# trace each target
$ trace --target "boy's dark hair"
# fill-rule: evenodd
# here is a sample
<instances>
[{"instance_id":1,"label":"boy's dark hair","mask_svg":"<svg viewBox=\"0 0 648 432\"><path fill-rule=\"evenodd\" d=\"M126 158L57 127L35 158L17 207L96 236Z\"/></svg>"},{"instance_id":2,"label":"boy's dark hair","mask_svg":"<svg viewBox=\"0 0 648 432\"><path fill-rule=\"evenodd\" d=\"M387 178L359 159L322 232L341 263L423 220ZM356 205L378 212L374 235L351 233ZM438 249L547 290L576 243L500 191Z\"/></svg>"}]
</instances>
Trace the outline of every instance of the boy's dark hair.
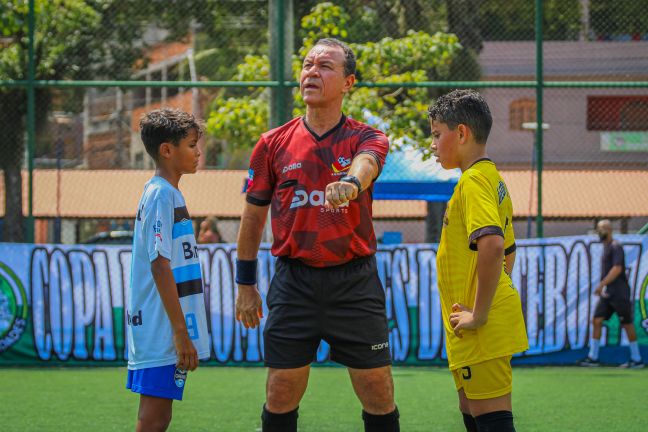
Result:
<instances>
[{"instance_id":1,"label":"boy's dark hair","mask_svg":"<svg viewBox=\"0 0 648 432\"><path fill-rule=\"evenodd\" d=\"M345 56L344 65L344 69L345 77L356 73L356 58L354 53L352 49L345 43L337 39L333 38L322 38L317 41L314 46L322 45L325 46L340 47L343 51Z\"/></svg>"},{"instance_id":2,"label":"boy's dark hair","mask_svg":"<svg viewBox=\"0 0 648 432\"><path fill-rule=\"evenodd\" d=\"M153 159L157 161L159 154L159 148L161 144L167 142L177 146L182 139L186 137L191 129L195 129L200 137L203 131L202 123L196 119L193 115L178 109L168 108L162 108L150 112L143 115L139 123L141 134L141 138L147 152Z\"/></svg>"},{"instance_id":3,"label":"boy's dark hair","mask_svg":"<svg viewBox=\"0 0 648 432\"><path fill-rule=\"evenodd\" d=\"M470 128L474 136L476 143L485 144L489 135L492 125L492 116L489 108L483 97L477 92L473 90L455 90L438 98L435 104L428 108L428 114L430 119L447 124L449 128L453 130L460 124L464 124Z\"/></svg>"}]
</instances>

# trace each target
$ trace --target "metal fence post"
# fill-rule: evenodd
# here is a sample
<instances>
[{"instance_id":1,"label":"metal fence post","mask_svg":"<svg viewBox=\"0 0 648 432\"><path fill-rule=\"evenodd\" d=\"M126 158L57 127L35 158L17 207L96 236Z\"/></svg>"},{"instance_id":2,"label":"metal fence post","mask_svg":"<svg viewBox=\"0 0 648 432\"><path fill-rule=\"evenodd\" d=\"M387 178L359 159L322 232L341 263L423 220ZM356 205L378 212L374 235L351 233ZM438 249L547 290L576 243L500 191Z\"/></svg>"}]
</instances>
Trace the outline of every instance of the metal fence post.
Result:
<instances>
[{"instance_id":1,"label":"metal fence post","mask_svg":"<svg viewBox=\"0 0 648 432\"><path fill-rule=\"evenodd\" d=\"M543 88L544 84L543 73L543 0L536 0L535 14L536 58L536 125L536 149L537 175L537 204L536 227L536 236L540 238L544 237L542 205L542 181L543 159Z\"/></svg>"},{"instance_id":2,"label":"metal fence post","mask_svg":"<svg viewBox=\"0 0 648 432\"><path fill-rule=\"evenodd\" d=\"M33 179L35 144L35 59L34 44L35 22L35 0L29 0L28 23L28 71L27 102L27 146L28 180L28 215L26 223L26 240L30 243L34 242L33 192Z\"/></svg>"},{"instance_id":3,"label":"metal fence post","mask_svg":"<svg viewBox=\"0 0 648 432\"><path fill-rule=\"evenodd\" d=\"M271 0L269 5L270 9L270 26L269 30L270 38L270 55L271 79L278 82L278 86L271 89L269 125L272 129L287 122L292 116L292 105L291 88L288 84L291 80L291 58L293 50L293 36L294 32L293 17L293 0Z\"/></svg>"}]
</instances>

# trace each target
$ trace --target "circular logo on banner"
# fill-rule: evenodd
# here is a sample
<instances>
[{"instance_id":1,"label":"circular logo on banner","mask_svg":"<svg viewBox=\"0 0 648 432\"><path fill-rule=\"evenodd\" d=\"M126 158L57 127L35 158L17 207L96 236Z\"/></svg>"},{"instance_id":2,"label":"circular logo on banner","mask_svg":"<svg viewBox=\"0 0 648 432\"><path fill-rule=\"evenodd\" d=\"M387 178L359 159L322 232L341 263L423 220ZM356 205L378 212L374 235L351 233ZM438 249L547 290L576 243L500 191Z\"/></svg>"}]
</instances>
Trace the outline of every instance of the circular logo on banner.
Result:
<instances>
[{"instance_id":1,"label":"circular logo on banner","mask_svg":"<svg viewBox=\"0 0 648 432\"><path fill-rule=\"evenodd\" d=\"M7 266L0 261L0 353L6 350L17 341L25 330L28 310L26 293L22 283L15 273Z\"/></svg>"},{"instance_id":2,"label":"circular logo on banner","mask_svg":"<svg viewBox=\"0 0 648 432\"><path fill-rule=\"evenodd\" d=\"M641 287L640 292L639 299L641 318L641 325L645 332L648 333L648 310L646 303L646 293L648 286L648 275L646 275Z\"/></svg>"}]
</instances>

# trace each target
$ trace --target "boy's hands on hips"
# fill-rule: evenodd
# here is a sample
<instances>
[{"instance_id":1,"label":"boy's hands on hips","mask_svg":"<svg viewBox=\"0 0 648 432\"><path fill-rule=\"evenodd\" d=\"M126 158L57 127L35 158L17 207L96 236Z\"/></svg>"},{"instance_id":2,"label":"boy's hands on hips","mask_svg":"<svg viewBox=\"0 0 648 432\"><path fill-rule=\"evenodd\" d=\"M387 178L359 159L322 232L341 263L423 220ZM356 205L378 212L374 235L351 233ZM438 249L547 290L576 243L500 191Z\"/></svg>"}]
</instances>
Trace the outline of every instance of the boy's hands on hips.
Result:
<instances>
[{"instance_id":1,"label":"boy's hands on hips","mask_svg":"<svg viewBox=\"0 0 648 432\"><path fill-rule=\"evenodd\" d=\"M455 335L461 339L463 336L461 330L466 329L475 329L483 325L485 321L479 319L474 316L472 310L461 304L455 303L452 308L453 311L450 315L450 323Z\"/></svg>"},{"instance_id":2,"label":"boy's hands on hips","mask_svg":"<svg viewBox=\"0 0 648 432\"><path fill-rule=\"evenodd\" d=\"M198 353L190 339L186 330L174 332L173 340L177 355L178 360L177 360L176 368L192 371L198 367Z\"/></svg>"}]
</instances>

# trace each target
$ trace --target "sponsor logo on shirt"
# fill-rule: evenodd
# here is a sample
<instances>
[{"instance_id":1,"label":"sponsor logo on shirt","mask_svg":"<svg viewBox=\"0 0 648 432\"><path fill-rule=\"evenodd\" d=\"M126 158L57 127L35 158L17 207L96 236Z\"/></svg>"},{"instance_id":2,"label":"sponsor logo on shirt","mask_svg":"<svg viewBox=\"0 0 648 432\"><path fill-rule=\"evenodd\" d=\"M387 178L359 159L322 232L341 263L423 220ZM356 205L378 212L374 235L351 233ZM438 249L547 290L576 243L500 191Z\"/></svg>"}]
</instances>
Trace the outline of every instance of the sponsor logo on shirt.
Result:
<instances>
[{"instance_id":1,"label":"sponsor logo on shirt","mask_svg":"<svg viewBox=\"0 0 648 432\"><path fill-rule=\"evenodd\" d=\"M339 156L335 162L333 162L332 167L334 173L336 174L344 172L349 170L351 163L351 158L346 158L342 156Z\"/></svg>"},{"instance_id":2,"label":"sponsor logo on shirt","mask_svg":"<svg viewBox=\"0 0 648 432\"><path fill-rule=\"evenodd\" d=\"M283 167L282 172L284 174L290 171L303 168L301 162L297 162Z\"/></svg>"},{"instance_id":3,"label":"sponsor logo on shirt","mask_svg":"<svg viewBox=\"0 0 648 432\"><path fill-rule=\"evenodd\" d=\"M248 171L248 177L247 181L246 186L244 189L244 192L250 189L253 185L254 174L254 170L250 168Z\"/></svg>"},{"instance_id":4,"label":"sponsor logo on shirt","mask_svg":"<svg viewBox=\"0 0 648 432\"><path fill-rule=\"evenodd\" d=\"M297 190L291 202L290 209L297 208L305 206L309 204L314 207L318 207L319 206L324 207L325 199L325 195L324 191L316 190L309 193L303 190ZM348 207L349 203L348 202L341 205L340 207ZM323 208L321 212L325 212L326 209ZM340 210L339 208L336 210Z\"/></svg>"},{"instance_id":5,"label":"sponsor logo on shirt","mask_svg":"<svg viewBox=\"0 0 648 432\"><path fill-rule=\"evenodd\" d=\"M198 258L198 249L196 245L193 245L189 242L182 242L183 253L184 255L184 259L187 260L195 258Z\"/></svg>"},{"instance_id":6,"label":"sponsor logo on shirt","mask_svg":"<svg viewBox=\"0 0 648 432\"><path fill-rule=\"evenodd\" d=\"M153 227L154 231L154 238L158 238L161 243L163 241L162 237L161 232L162 223L161 220L157 220Z\"/></svg>"},{"instance_id":7,"label":"sponsor logo on shirt","mask_svg":"<svg viewBox=\"0 0 648 432\"><path fill-rule=\"evenodd\" d=\"M129 311L127 311L127 324L133 326L139 326L143 324L142 316L142 312L140 309L136 314L132 315L131 315Z\"/></svg>"},{"instance_id":8,"label":"sponsor logo on shirt","mask_svg":"<svg viewBox=\"0 0 648 432\"><path fill-rule=\"evenodd\" d=\"M499 200L498 205L501 204L505 197L507 193L506 187L504 183L500 180L498 186L498 196Z\"/></svg>"}]
</instances>

